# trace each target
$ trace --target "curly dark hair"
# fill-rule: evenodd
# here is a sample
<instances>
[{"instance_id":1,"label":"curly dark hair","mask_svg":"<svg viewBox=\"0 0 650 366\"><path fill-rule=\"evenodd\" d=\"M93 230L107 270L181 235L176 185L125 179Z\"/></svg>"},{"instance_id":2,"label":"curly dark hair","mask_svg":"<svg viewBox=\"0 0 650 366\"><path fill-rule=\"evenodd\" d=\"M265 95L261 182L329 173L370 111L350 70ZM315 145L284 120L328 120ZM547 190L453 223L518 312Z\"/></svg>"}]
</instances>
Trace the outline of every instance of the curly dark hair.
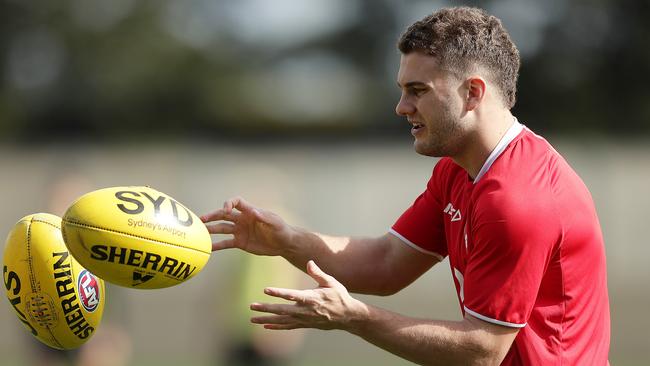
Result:
<instances>
[{"instance_id":1,"label":"curly dark hair","mask_svg":"<svg viewBox=\"0 0 650 366\"><path fill-rule=\"evenodd\" d=\"M478 8L462 7L454 7L439 10L410 26L401 36L398 43L399 50L404 54L412 52L422 52L431 56L435 57L440 67L458 77L462 77L478 67L488 73L486 77L499 88L505 105L510 109L514 106L516 99L516 86L520 63L519 52L499 19Z\"/></svg>"}]
</instances>

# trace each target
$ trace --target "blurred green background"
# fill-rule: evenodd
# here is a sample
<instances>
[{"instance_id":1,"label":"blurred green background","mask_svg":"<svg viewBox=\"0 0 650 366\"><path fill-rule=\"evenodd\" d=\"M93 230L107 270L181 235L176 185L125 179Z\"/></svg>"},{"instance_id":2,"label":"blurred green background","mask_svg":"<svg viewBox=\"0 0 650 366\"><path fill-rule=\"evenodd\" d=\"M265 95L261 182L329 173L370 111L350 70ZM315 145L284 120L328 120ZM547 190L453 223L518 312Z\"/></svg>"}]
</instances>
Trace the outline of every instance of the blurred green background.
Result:
<instances>
[{"instance_id":1,"label":"blurred green background","mask_svg":"<svg viewBox=\"0 0 650 366\"><path fill-rule=\"evenodd\" d=\"M645 221L650 203L650 46L649 1L494 0L461 2L376 0L201 0L183 1L87 0L45 1L5 0L0 5L0 232L4 236L21 216L44 211L60 215L77 196L94 189L116 185L148 184L178 199L199 214L214 209L230 196L241 195L299 225L331 234L381 235L423 189L435 161L413 153L408 124L393 113L399 92L394 83L400 57L394 43L405 27L440 7L459 4L480 6L502 19L523 55L518 100L513 112L528 127L546 136L577 170L591 190L599 212L607 245L612 323L611 362L616 365L647 365L650 361L650 322L643 315L650 306L647 225ZM254 259L232 250L214 254L205 270L186 284L158 291L138 291L109 286L105 321L88 344L70 355L40 349L15 318L9 304L0 307L0 365L76 364L81 365L201 365L234 364L225 359L234 344L250 342L269 359L279 353L294 365L358 364L387 365L409 364L348 334L311 331L267 335L248 324L247 300L263 300L262 286L288 283L298 287L313 286L303 274L269 258ZM389 298L363 297L368 301L412 316L455 319L461 318L446 260L404 291Z\"/></svg>"}]
</instances>

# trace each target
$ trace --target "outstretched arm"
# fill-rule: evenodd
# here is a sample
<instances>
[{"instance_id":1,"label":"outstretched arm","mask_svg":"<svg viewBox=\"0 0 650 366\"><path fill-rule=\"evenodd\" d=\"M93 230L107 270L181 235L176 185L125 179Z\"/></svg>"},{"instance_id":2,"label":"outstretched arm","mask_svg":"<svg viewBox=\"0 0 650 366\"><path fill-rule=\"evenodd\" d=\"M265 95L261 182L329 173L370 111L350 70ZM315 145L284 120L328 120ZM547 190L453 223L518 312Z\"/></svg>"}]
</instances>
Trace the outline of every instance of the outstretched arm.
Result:
<instances>
[{"instance_id":1,"label":"outstretched arm","mask_svg":"<svg viewBox=\"0 0 650 366\"><path fill-rule=\"evenodd\" d=\"M277 304L257 303L251 304L251 309L272 314L251 318L252 323L263 324L266 329L285 330L301 328L338 329L344 330L356 335L377 346L405 359L424 365L498 365L504 358L518 332L518 328L511 328L488 323L468 315L461 321L456 322L419 319L409 317L365 304L349 295L345 287L333 277L324 272L311 260L307 267L307 273L318 282L318 288L311 290L301 290L270 288L265 289L266 294L292 301L295 304Z\"/></svg>"},{"instance_id":2,"label":"outstretched arm","mask_svg":"<svg viewBox=\"0 0 650 366\"><path fill-rule=\"evenodd\" d=\"M397 292L412 282L437 262L438 258L420 252L406 245L398 238L389 233L379 237L335 237L316 233L288 225L277 214L255 207L241 198L234 198L225 202L223 208L201 217L212 234L233 234L232 238L213 243L213 251L229 248L239 248L251 253L261 255L278 255L285 258L299 269L304 270L308 260L314 259L327 271L337 278L352 292L381 295L387 295Z\"/></svg>"}]
</instances>

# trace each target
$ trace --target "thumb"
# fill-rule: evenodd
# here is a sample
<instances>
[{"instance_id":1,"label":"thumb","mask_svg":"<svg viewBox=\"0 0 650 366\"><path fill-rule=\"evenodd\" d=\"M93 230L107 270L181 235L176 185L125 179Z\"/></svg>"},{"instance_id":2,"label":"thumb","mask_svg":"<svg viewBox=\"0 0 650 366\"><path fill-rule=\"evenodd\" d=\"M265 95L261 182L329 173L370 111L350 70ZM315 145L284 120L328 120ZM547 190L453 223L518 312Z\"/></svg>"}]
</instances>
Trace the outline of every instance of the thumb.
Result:
<instances>
[{"instance_id":1,"label":"thumb","mask_svg":"<svg viewBox=\"0 0 650 366\"><path fill-rule=\"evenodd\" d=\"M257 220L267 224L269 224L271 223L269 217L259 209L255 208L254 208L250 210L251 215Z\"/></svg>"},{"instance_id":2,"label":"thumb","mask_svg":"<svg viewBox=\"0 0 650 366\"><path fill-rule=\"evenodd\" d=\"M238 197L224 203L224 207L236 208L243 213L252 215L252 217L256 219L265 223L270 224L268 214L267 216L266 212L254 206L242 198Z\"/></svg>"},{"instance_id":3,"label":"thumb","mask_svg":"<svg viewBox=\"0 0 650 366\"><path fill-rule=\"evenodd\" d=\"M267 225L276 229L282 228L285 224L283 220L273 212L255 208L250 211L253 218L260 223Z\"/></svg>"},{"instance_id":4,"label":"thumb","mask_svg":"<svg viewBox=\"0 0 650 366\"><path fill-rule=\"evenodd\" d=\"M334 287L339 282L335 278L328 274L327 274L320 269L313 260L309 260L307 264L307 273L317 282L319 286L324 287Z\"/></svg>"}]
</instances>

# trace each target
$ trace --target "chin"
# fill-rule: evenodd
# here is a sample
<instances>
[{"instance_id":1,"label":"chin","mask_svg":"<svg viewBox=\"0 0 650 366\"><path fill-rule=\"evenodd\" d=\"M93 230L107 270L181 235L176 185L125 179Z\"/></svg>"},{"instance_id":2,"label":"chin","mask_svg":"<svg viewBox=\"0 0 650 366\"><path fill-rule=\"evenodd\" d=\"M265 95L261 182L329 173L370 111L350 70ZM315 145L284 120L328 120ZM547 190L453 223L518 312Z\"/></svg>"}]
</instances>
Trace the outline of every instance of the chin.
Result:
<instances>
[{"instance_id":1,"label":"chin","mask_svg":"<svg viewBox=\"0 0 650 366\"><path fill-rule=\"evenodd\" d=\"M428 143L425 141L419 141L416 139L413 145L415 151L419 154L424 156L435 157L439 157L450 156L449 151L450 150L439 144L432 143Z\"/></svg>"},{"instance_id":2,"label":"chin","mask_svg":"<svg viewBox=\"0 0 650 366\"><path fill-rule=\"evenodd\" d=\"M414 149L418 154L426 156L435 157L439 157L440 155L435 150L428 146L423 145L416 142L414 144Z\"/></svg>"}]
</instances>

